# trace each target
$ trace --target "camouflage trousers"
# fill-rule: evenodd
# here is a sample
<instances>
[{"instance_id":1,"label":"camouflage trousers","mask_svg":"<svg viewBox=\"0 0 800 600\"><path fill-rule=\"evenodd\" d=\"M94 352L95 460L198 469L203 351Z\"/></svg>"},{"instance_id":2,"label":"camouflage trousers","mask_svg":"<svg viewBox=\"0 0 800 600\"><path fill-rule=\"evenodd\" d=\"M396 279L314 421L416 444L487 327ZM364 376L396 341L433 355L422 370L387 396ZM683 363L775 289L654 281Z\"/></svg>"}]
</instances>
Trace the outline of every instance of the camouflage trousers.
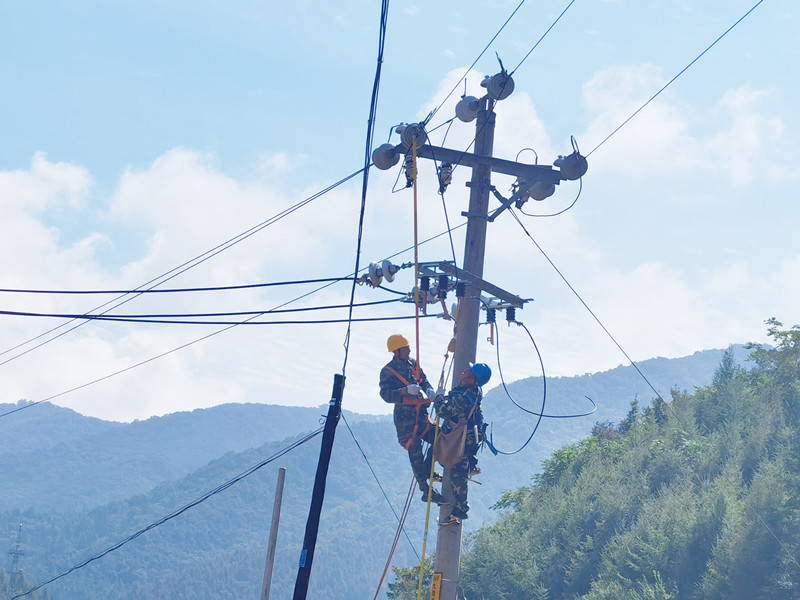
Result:
<instances>
[{"instance_id":1,"label":"camouflage trousers","mask_svg":"<svg viewBox=\"0 0 800 600\"><path fill-rule=\"evenodd\" d=\"M428 492L428 480L430 477L432 462L432 445L434 440L435 430L431 428L421 437L417 437L411 440L408 449L408 453L413 473L422 492ZM422 440L428 443L427 452L423 453L422 446Z\"/></svg>"},{"instance_id":2,"label":"camouflage trousers","mask_svg":"<svg viewBox=\"0 0 800 600\"><path fill-rule=\"evenodd\" d=\"M469 467L469 460L466 455L460 462L450 468L450 482L453 493L454 501L452 514L462 519L467 518L467 514L469 510L469 505L467 499Z\"/></svg>"}]
</instances>

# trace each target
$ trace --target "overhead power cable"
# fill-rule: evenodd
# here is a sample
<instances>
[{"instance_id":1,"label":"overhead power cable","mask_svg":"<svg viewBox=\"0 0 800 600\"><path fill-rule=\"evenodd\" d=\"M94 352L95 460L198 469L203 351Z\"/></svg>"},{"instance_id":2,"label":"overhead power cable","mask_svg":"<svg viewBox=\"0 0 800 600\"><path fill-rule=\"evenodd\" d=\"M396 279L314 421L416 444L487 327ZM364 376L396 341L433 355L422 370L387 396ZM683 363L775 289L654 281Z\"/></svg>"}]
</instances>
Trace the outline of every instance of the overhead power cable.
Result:
<instances>
[{"instance_id":1,"label":"overhead power cable","mask_svg":"<svg viewBox=\"0 0 800 600\"><path fill-rule=\"evenodd\" d=\"M196 499L155 522L141 529L97 554L59 574L50 578L20 594L13 596L11 600L22 598L86 566L95 561L104 557L151 530L182 514L188 510L204 502L213 496L226 490L243 479L251 475L263 467L283 456L312 439L323 431L323 428L319 428L281 450L263 461L232 478Z\"/></svg>"},{"instance_id":2,"label":"overhead power cable","mask_svg":"<svg viewBox=\"0 0 800 600\"><path fill-rule=\"evenodd\" d=\"M714 46L757 8L765 0L760 0L751 8L695 58L678 73L632 114L615 129L593 149L586 155L587 158L604 144L629 122L685 72L691 67Z\"/></svg>"},{"instance_id":3,"label":"overhead power cable","mask_svg":"<svg viewBox=\"0 0 800 600\"><path fill-rule=\"evenodd\" d=\"M350 304L333 305L297 308L253 311L220 312L210 313L186 313L164 314L125 314L103 315L87 315L71 313L43 313L23 311L14 311L0 310L0 315L63 318L125 321L136 322L137 320L152 319L184 318L189 319L204 317L237 316L277 314L303 312L349 308ZM399 302L403 299L398 299L367 302L353 304L354 307L362 307L380 305Z\"/></svg>"},{"instance_id":4,"label":"overhead power cable","mask_svg":"<svg viewBox=\"0 0 800 600\"><path fill-rule=\"evenodd\" d=\"M258 224L209 250L157 277L150 280L135 290L134 295L128 298L121 296L100 305L90 310L87 314L113 304L101 314L105 314L137 297L146 290L150 290L168 281L252 236L310 203L361 173L363 169L359 169L335 183ZM0 363L0 366L4 365L84 325L87 321L82 321L76 325ZM0 352L0 356L24 346L67 326L69 322L60 325L26 341Z\"/></svg>"},{"instance_id":5,"label":"overhead power cable","mask_svg":"<svg viewBox=\"0 0 800 600\"><path fill-rule=\"evenodd\" d=\"M253 320L239 321L205 320L185 320L161 318L137 318L110 316L79 315L73 318L100 321L135 323L197 325L250 325L286 325L342 323L355 322L389 321L413 319L415 316L396 316L356 318L351 316L347 318L335 319L258 321ZM34 315L33 316L69 318L73 315ZM428 318L438 316L431 314L422 316ZM264 313L260 313L251 318L259 316Z\"/></svg>"},{"instance_id":6,"label":"overhead power cable","mask_svg":"<svg viewBox=\"0 0 800 600\"><path fill-rule=\"evenodd\" d=\"M112 290L68 290L24 289L4 288L0 289L0 293L16 293L39 294L66 295L73 294L77 295L128 294L176 293L193 292L224 291L258 288L321 283L328 282L348 281L354 278L348 275L349 277L312 279L252 284L208 287L152 289Z\"/></svg>"},{"instance_id":7,"label":"overhead power cable","mask_svg":"<svg viewBox=\"0 0 800 600\"><path fill-rule=\"evenodd\" d=\"M426 124L433 117L466 78L467 76L490 47L523 5L526 0L521 0L521 1L494 35L489 41L473 62L447 95L442 101L439 106L432 111L425 120Z\"/></svg>"},{"instance_id":8,"label":"overhead power cable","mask_svg":"<svg viewBox=\"0 0 800 600\"><path fill-rule=\"evenodd\" d=\"M623 348L579 294L532 236L513 210L509 209L509 211L513 216L524 232L551 266L589 313L635 369L646 383L659 399L663 400L662 396L655 388L633 360Z\"/></svg>"},{"instance_id":9,"label":"overhead power cable","mask_svg":"<svg viewBox=\"0 0 800 600\"><path fill-rule=\"evenodd\" d=\"M360 261L366 203L368 186L369 170L371 163L371 158L378 98L388 18L388 0L383 0L381 4L377 61L370 104L367 126L362 184L362 193L358 227L354 273L358 274L360 270ZM351 329L348 325L343 345L344 349L344 356L342 368L342 376L346 376L346 369L349 353ZM351 290L350 305L351 303L350 318L352 318L352 305L355 297L356 281L354 280Z\"/></svg>"},{"instance_id":10,"label":"overhead power cable","mask_svg":"<svg viewBox=\"0 0 800 600\"><path fill-rule=\"evenodd\" d=\"M527 59L555 26L558 22L564 15L570 7L574 4L575 0L571 0L569 3L555 20L550 26L542 35L529 51L512 71L509 76L513 75Z\"/></svg>"},{"instance_id":11,"label":"overhead power cable","mask_svg":"<svg viewBox=\"0 0 800 600\"><path fill-rule=\"evenodd\" d=\"M232 324L178 346L130 366L64 391L0 414L0 418L4 417L93 385L154 361L227 331L245 323L255 317ZM332 282L323 285L271 309L276 310L294 303L332 286L336 282ZM414 246L410 246L389 256L384 260L389 260L412 250ZM445 231L424 240L420 245L428 243L449 233ZM463 223L453 228L454 230L463 227L467 223ZM347 276L357 277L358 273Z\"/></svg>"}]
</instances>

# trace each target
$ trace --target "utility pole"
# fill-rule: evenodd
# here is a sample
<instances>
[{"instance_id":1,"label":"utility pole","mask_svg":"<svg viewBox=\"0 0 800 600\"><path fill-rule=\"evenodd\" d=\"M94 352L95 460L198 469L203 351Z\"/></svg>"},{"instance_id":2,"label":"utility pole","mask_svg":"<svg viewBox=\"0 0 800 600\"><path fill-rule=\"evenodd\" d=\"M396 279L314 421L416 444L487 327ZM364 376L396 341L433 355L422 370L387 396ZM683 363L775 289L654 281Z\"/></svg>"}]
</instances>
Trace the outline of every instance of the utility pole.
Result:
<instances>
[{"instance_id":1,"label":"utility pole","mask_svg":"<svg viewBox=\"0 0 800 600\"><path fill-rule=\"evenodd\" d=\"M278 479L273 508L272 522L271 523L267 555L261 593L260 600L269 600L277 541L277 536L280 517L286 469L282 467L279 470Z\"/></svg>"},{"instance_id":2,"label":"utility pole","mask_svg":"<svg viewBox=\"0 0 800 600\"><path fill-rule=\"evenodd\" d=\"M587 171L587 163L573 143L573 154L558 157L554 164L558 169L547 166L525 164L493 158L493 149L495 122L494 107L497 101L507 98L514 89L513 79L505 70L493 76L487 76L481 84L487 91L481 99L465 95L455 109L460 121L469 122L476 119L475 153L461 152L426 144L427 136L421 124L403 124L396 128L402 139L400 145L383 144L372 153L373 163L379 169L388 169L398 163L400 155L410 153L413 141L417 141L417 157L437 160L450 165L456 164L472 167L469 207L462 215L468 217L462 270L441 262L438 267L457 276L464 285L464 295L459 298L456 339L453 363L453 386L458 385L460 373L476 358L478 332L481 310L481 291L488 291L503 298L507 305L521 308L525 301L483 280L487 225L514 204L519 208L527 199L543 200L553 194L561 180L578 180ZM462 533L462 523L439 526L435 556L434 577L429 600L456 600L459 580ZM491 182L492 172L517 176L512 196L506 200L497 192ZM451 468L445 466L442 486L446 501L452 502ZM445 522L453 504L440 506L439 523ZM490 192L500 201L500 206L489 215ZM383 265L381 270L391 272L390 265ZM440 191L447 185L442 181Z\"/></svg>"}]
</instances>

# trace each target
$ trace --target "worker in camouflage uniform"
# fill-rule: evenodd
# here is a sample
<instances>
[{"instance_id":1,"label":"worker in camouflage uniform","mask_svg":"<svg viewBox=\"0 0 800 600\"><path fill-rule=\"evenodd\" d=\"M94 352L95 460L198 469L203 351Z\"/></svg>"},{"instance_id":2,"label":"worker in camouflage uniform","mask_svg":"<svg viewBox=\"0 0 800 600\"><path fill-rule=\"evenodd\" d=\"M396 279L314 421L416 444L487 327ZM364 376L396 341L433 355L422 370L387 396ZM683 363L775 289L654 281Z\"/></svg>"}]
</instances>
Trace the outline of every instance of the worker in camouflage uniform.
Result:
<instances>
[{"instance_id":1,"label":"worker in camouflage uniform","mask_svg":"<svg viewBox=\"0 0 800 600\"><path fill-rule=\"evenodd\" d=\"M469 505L467 499L467 482L470 474L477 472L477 452L484 433L482 410L481 409L482 393L481 386L487 383L491 376L491 369L484 363L470 364L460 375L459 385L455 387L446 395L438 395L435 399L435 406L438 417L457 423L465 419L467 420L465 450L461 460L450 468L450 481L454 500L452 509L445 524L457 523L468 517Z\"/></svg>"},{"instance_id":2,"label":"worker in camouflage uniform","mask_svg":"<svg viewBox=\"0 0 800 600\"><path fill-rule=\"evenodd\" d=\"M414 475L423 494L422 500L428 502L429 482L432 463L432 453L431 448L435 433L435 425L428 415L428 408L435 394L423 371L419 368L415 360L410 358L410 349L408 340L402 335L394 334L387 339L387 347L394 357L380 372L380 396L385 402L394 404L393 416L399 443L407 450ZM431 490L431 500L438 504L443 503L444 499L438 491ZM423 440L429 444L427 456L423 455L422 444Z\"/></svg>"}]
</instances>

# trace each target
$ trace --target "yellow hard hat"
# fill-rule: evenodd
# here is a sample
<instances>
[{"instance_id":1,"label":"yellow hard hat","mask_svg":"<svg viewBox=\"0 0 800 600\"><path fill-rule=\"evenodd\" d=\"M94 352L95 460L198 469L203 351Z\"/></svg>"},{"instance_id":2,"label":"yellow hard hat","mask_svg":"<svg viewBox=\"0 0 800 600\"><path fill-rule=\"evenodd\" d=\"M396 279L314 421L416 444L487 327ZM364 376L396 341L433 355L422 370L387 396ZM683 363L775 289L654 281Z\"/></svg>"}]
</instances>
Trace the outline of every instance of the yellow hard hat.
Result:
<instances>
[{"instance_id":1,"label":"yellow hard hat","mask_svg":"<svg viewBox=\"0 0 800 600\"><path fill-rule=\"evenodd\" d=\"M387 347L389 352L394 352L399 349L410 346L408 339L399 334L395 334L390 336L387 340Z\"/></svg>"}]
</instances>

